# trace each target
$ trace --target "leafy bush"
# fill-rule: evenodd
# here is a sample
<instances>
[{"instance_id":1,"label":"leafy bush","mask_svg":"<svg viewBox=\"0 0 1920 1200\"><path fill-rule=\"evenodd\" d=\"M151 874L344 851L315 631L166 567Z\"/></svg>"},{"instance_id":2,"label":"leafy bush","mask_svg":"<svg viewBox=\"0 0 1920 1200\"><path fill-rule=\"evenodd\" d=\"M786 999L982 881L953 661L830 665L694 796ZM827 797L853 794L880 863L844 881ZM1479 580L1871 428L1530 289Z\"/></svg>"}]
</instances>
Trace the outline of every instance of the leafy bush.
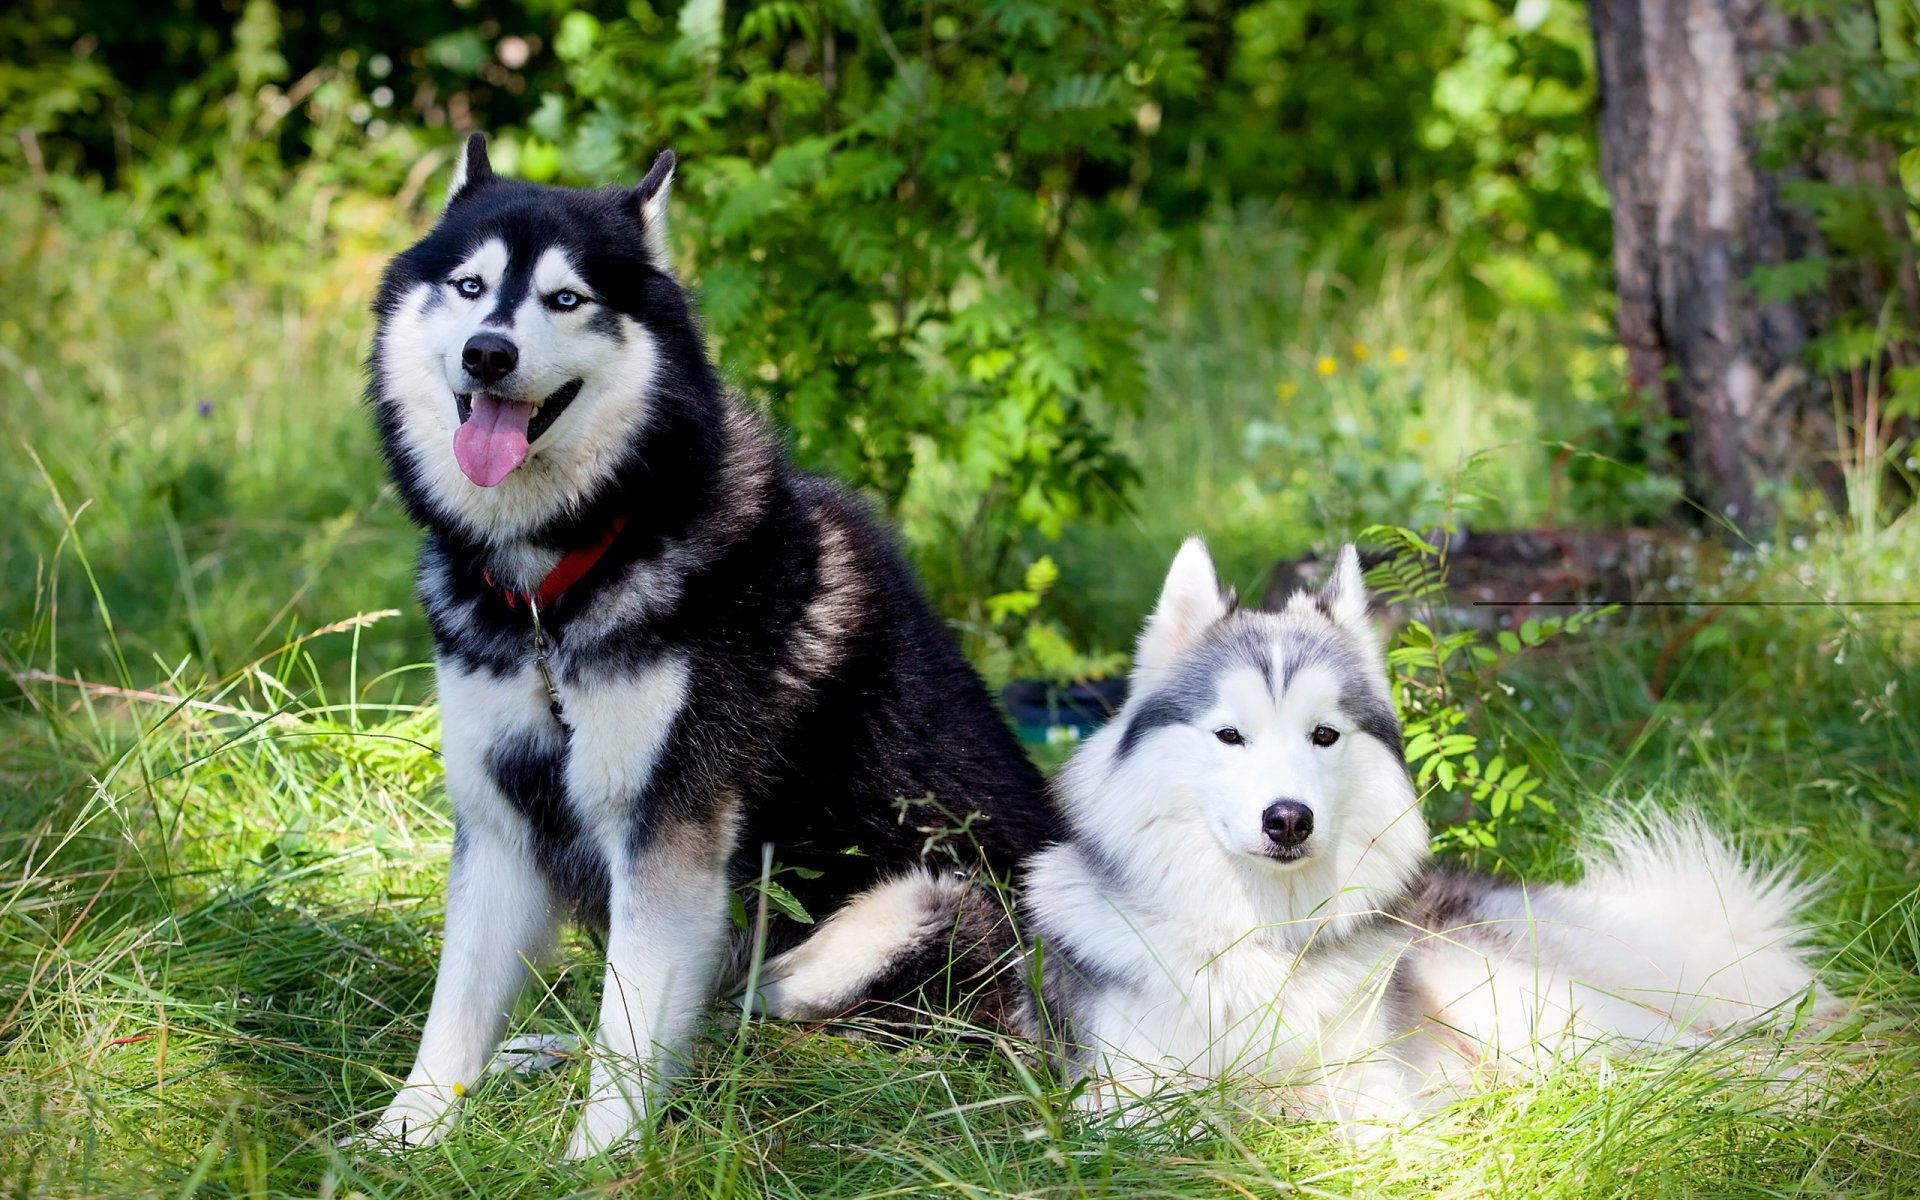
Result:
<instances>
[{"instance_id":1,"label":"leafy bush","mask_svg":"<svg viewBox=\"0 0 1920 1200\"><path fill-rule=\"evenodd\" d=\"M1920 108L1920 50L1913 41L1920 30L1920 14L1905 4L1866 6L1844 0L1798 0L1792 5L1809 35L1778 59L1771 84L1779 104L1764 128L1763 165L1788 174L1781 197L1808 210L1828 252L1759 271L1752 283L1766 298L1792 298L1823 287L1839 266L1865 264L1879 273L1875 295L1857 298L1873 302L1898 288L1903 270L1911 287L1913 237L1909 222L1920 213L1920 133L1913 116ZM1818 178L1797 177L1809 162L1818 168ZM1899 335L1910 340L1917 332L1902 325ZM1871 325L1873 312L1857 313Z\"/></svg>"},{"instance_id":2,"label":"leafy bush","mask_svg":"<svg viewBox=\"0 0 1920 1200\"><path fill-rule=\"evenodd\" d=\"M521 173L584 182L630 174L662 146L680 153L679 244L696 263L704 311L724 362L790 428L799 458L899 501L917 472L955 473L969 497L949 526L993 546L1019 527L1055 536L1069 519L1113 514L1131 471L1103 433L1103 411L1135 407L1142 391L1139 336L1154 312L1148 272L1157 243L1124 235L1139 222L1087 188L1088 173L1125 165L1156 98L1191 85L1194 69L1177 21L1160 5L974 3L927 8L766 4L742 12L696 1L671 20L644 8L613 23L569 13L555 38L574 100L548 95L518 156Z\"/></svg>"}]
</instances>

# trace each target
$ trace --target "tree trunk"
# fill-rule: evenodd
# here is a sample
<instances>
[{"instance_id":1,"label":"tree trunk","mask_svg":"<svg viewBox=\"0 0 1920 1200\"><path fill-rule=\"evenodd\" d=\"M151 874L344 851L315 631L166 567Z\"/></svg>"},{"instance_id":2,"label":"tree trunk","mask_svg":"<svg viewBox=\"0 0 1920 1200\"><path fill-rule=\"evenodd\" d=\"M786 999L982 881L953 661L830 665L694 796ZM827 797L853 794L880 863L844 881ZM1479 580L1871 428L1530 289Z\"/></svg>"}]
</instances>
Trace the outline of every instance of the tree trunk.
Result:
<instances>
[{"instance_id":1,"label":"tree trunk","mask_svg":"<svg viewBox=\"0 0 1920 1200\"><path fill-rule=\"evenodd\" d=\"M1772 55L1807 42L1814 31L1765 0L1593 0L1590 5L1600 85L1603 170L1612 202L1620 334L1627 350L1630 386L1656 397L1684 426L1676 448L1691 501L1750 530L1772 519L1777 485L1798 478L1835 488L1833 393L1803 362L1803 350L1872 284L1837 271L1825 292L1790 301L1761 302L1747 282L1754 268L1807 258L1824 250L1811 213L1781 201L1782 182L1878 168L1876 164L1804 163L1773 172L1757 166L1758 141L1777 104L1764 76Z\"/></svg>"}]
</instances>

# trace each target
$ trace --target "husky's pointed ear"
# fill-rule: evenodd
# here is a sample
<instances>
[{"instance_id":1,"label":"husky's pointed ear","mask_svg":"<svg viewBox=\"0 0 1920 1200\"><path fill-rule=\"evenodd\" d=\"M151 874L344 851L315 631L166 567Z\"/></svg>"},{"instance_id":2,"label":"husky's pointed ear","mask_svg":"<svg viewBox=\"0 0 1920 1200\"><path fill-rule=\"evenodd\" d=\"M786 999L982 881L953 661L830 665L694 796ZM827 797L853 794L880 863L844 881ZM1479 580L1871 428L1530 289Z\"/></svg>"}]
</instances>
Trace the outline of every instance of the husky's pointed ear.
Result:
<instances>
[{"instance_id":1,"label":"husky's pointed ear","mask_svg":"<svg viewBox=\"0 0 1920 1200\"><path fill-rule=\"evenodd\" d=\"M1221 590L1212 560L1203 542L1197 537L1185 541L1168 572L1157 606L1147 622L1136 647L1135 666L1136 672L1155 672L1166 668L1183 651L1192 645L1208 628L1234 611L1234 600Z\"/></svg>"},{"instance_id":2,"label":"husky's pointed ear","mask_svg":"<svg viewBox=\"0 0 1920 1200\"><path fill-rule=\"evenodd\" d=\"M462 195L477 191L496 180L488 155L485 135L479 132L470 134L456 160L446 202L449 207Z\"/></svg>"},{"instance_id":3,"label":"husky's pointed ear","mask_svg":"<svg viewBox=\"0 0 1920 1200\"><path fill-rule=\"evenodd\" d=\"M1380 654L1379 636L1371 618L1369 597L1363 580L1360 561L1356 546L1348 542L1338 553L1332 573L1314 603L1320 610L1363 644L1376 659Z\"/></svg>"},{"instance_id":4,"label":"husky's pointed ear","mask_svg":"<svg viewBox=\"0 0 1920 1200\"><path fill-rule=\"evenodd\" d=\"M661 152L645 177L633 191L633 202L641 217L648 256L654 268L669 274L674 274L667 232L668 205L677 162L676 154L669 148Z\"/></svg>"},{"instance_id":5,"label":"husky's pointed ear","mask_svg":"<svg viewBox=\"0 0 1920 1200\"><path fill-rule=\"evenodd\" d=\"M1346 625L1366 622L1368 613L1368 600L1356 545L1348 542L1338 553L1332 573L1317 599L1318 606L1337 622Z\"/></svg>"}]
</instances>

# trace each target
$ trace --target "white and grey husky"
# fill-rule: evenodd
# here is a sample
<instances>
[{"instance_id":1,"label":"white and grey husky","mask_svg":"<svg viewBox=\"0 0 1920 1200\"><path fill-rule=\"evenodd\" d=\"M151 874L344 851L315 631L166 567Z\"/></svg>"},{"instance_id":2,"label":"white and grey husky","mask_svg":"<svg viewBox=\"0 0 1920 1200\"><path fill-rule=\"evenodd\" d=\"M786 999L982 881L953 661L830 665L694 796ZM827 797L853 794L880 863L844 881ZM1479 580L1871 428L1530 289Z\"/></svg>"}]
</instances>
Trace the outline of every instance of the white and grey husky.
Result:
<instances>
[{"instance_id":1,"label":"white and grey husky","mask_svg":"<svg viewBox=\"0 0 1920 1200\"><path fill-rule=\"evenodd\" d=\"M1232 1078L1256 1085L1275 1107L1362 1128L1421 1108L1476 1078L1541 1067L1599 1049L1689 1044L1726 1029L1792 1014L1801 998L1819 995L1798 938L1805 891L1783 871L1754 871L1696 819L1644 816L1616 821L1587 858L1581 883L1531 887L1437 865L1405 762L1382 654L1352 546L1344 550L1323 594L1297 594L1280 613L1241 611L1223 594L1204 546L1190 540L1178 555L1139 643L1131 701L1064 769L1055 787L1070 833L1033 863L1021 901L1029 938L1038 943L1043 979L1035 1025L1090 1082L1085 1101L1103 1109L1150 1113L1153 1094Z\"/></svg>"},{"instance_id":2,"label":"white and grey husky","mask_svg":"<svg viewBox=\"0 0 1920 1200\"><path fill-rule=\"evenodd\" d=\"M972 871L1009 872L1057 826L1042 784L885 533L855 497L786 463L774 435L719 381L666 247L670 152L634 188L562 189L497 178L478 134L463 151L445 211L430 233L391 263L379 294L369 396L397 490L425 534L418 588L434 633L446 776L456 816L444 949L416 1064L376 1126L376 1137L416 1145L440 1138L493 1053L521 984L569 914L605 930L607 967L588 1098L569 1152L590 1155L630 1137L649 1111L656 1088L682 1065L702 1013L755 948L772 952L760 998L780 1015L830 1012L870 997L913 993L961 947L900 897L964 895ZM805 872L781 878L822 921L817 933L777 916L760 948L729 924L729 890L759 875L768 857Z\"/></svg>"}]
</instances>

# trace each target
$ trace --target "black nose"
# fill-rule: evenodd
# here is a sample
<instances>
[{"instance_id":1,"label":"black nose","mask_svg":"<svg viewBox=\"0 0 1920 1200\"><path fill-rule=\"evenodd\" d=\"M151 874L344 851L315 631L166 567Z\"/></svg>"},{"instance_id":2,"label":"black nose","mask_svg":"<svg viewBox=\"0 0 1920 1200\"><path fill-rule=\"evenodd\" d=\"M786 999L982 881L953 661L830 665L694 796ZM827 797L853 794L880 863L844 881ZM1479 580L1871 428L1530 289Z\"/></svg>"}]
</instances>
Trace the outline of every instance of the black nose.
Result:
<instances>
[{"instance_id":1,"label":"black nose","mask_svg":"<svg viewBox=\"0 0 1920 1200\"><path fill-rule=\"evenodd\" d=\"M1295 848L1305 842L1313 831L1313 811L1303 803L1292 800L1278 800L1266 808L1262 818L1264 832L1275 845L1282 848Z\"/></svg>"},{"instance_id":2,"label":"black nose","mask_svg":"<svg viewBox=\"0 0 1920 1200\"><path fill-rule=\"evenodd\" d=\"M462 361L468 373L482 385L495 383L513 371L517 365L518 353L516 344L501 334L482 332L470 337L463 350Z\"/></svg>"}]
</instances>

